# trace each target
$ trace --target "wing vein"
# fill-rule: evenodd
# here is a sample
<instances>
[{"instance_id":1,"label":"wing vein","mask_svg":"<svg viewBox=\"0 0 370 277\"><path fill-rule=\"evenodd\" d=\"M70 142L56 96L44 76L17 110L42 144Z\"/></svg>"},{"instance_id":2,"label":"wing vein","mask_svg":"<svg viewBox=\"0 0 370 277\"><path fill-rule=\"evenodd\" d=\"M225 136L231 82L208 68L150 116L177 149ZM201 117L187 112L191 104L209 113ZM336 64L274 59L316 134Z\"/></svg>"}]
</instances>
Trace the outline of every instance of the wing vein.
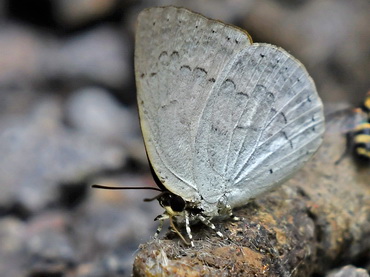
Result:
<instances>
[{"instance_id":1,"label":"wing vein","mask_svg":"<svg viewBox=\"0 0 370 277\"><path fill-rule=\"evenodd\" d=\"M318 121L314 121L316 122L313 124L307 125L306 128L303 129L299 132L298 132L293 136L289 139L293 139L295 138L307 130L322 123L324 121L322 120ZM279 147L279 148L276 149L259 162L255 164L254 163L254 168L257 168L261 164L269 157L275 152L282 148L285 144L281 144ZM238 175L237 178L238 180L235 182L240 182L246 175L246 173L242 175ZM266 140L261 146L264 145L269 140ZM313 141L315 139L311 139L309 142ZM297 151L295 150L291 153L295 153ZM275 135L279 134L280 131L275 134ZM259 147L257 148L260 148L260 145ZM243 170L245 168L244 166ZM272 137L269 139L270 140ZM302 147L298 148L299 149Z\"/></svg>"},{"instance_id":2,"label":"wing vein","mask_svg":"<svg viewBox=\"0 0 370 277\"><path fill-rule=\"evenodd\" d=\"M265 130L272 122L285 108L301 94L305 87L303 87L300 91L295 94L294 97L291 98L277 111L276 112L267 123L265 127ZM296 81L292 86L292 89L298 82ZM306 73L302 73L302 75L300 76L302 76Z\"/></svg>"},{"instance_id":3,"label":"wing vein","mask_svg":"<svg viewBox=\"0 0 370 277\"><path fill-rule=\"evenodd\" d=\"M254 154L256 150L259 147L257 147L262 135L264 129L260 131L257 139L254 145L254 149L247 159L246 160L244 164L248 164L249 161ZM244 169L244 165L239 171L234 173L233 176L236 176L233 179L239 178L238 177L243 169ZM240 149L243 147L245 141L245 137L241 146L241 147L238 152L239 152L236 161L238 161L241 153ZM290 59L286 59L283 64L285 64Z\"/></svg>"},{"instance_id":4,"label":"wing vein","mask_svg":"<svg viewBox=\"0 0 370 277\"><path fill-rule=\"evenodd\" d=\"M297 157L289 160L291 160L288 164L284 165L287 166L291 164L301 156L295 154L298 152L302 149L304 149L308 144L317 139L321 136L318 132L317 134L314 138L313 136L312 140L311 140L297 148L293 151L289 153L290 154L284 156L273 164L270 166L274 165L279 164L285 159L288 157L295 157L293 156ZM235 186L239 186L239 185L243 179L241 179L241 180L237 182ZM272 184L267 184L263 186L261 187L270 187L271 185ZM261 171L262 172L255 176L254 175L254 179L256 179L256 177L264 173ZM266 157L263 161L265 161L272 153L270 155ZM249 180L247 179L243 180L245 181L245 182ZM323 122L321 121L322 122L317 122L319 123Z\"/></svg>"}]
</instances>

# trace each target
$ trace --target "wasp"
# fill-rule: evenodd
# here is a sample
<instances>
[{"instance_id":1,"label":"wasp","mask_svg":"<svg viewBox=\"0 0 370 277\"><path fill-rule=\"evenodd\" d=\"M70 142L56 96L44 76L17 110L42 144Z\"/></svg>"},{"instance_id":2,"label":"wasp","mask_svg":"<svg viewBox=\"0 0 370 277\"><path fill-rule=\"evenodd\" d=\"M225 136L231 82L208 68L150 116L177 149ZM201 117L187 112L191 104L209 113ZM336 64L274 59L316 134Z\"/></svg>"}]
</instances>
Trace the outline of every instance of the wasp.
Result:
<instances>
[{"instance_id":1,"label":"wasp","mask_svg":"<svg viewBox=\"0 0 370 277\"><path fill-rule=\"evenodd\" d=\"M354 152L355 156L361 160L370 161L370 89L365 97L365 100L360 107L355 109L353 118L355 118L353 124L353 128L346 132L347 144L346 150L340 158L336 162L338 165L342 159L350 152Z\"/></svg>"}]
</instances>

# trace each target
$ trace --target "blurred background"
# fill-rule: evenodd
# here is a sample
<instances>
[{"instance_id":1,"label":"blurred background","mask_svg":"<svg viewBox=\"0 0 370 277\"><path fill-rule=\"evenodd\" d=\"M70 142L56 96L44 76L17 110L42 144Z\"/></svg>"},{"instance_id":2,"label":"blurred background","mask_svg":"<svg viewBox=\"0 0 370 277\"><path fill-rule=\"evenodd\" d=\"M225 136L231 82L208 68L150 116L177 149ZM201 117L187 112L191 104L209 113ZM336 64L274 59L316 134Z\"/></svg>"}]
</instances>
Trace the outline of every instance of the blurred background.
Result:
<instances>
[{"instance_id":1,"label":"blurred background","mask_svg":"<svg viewBox=\"0 0 370 277\"><path fill-rule=\"evenodd\" d=\"M133 62L135 23L138 13L146 7L167 5L184 6L212 18L242 27L248 31L256 42L268 42L282 47L290 52L304 64L316 83L318 91L327 107L354 107L359 105L370 86L370 30L369 26L370 2L366 0L206 0L169 1L151 0L144 1L124 0L0 0L0 276L130 276L135 251L154 234L157 224L153 222L154 217L163 212L158 203L143 203L141 199L156 195L150 191L110 191L91 189L92 184L131 186L155 186L149 172L137 116Z\"/></svg>"}]
</instances>

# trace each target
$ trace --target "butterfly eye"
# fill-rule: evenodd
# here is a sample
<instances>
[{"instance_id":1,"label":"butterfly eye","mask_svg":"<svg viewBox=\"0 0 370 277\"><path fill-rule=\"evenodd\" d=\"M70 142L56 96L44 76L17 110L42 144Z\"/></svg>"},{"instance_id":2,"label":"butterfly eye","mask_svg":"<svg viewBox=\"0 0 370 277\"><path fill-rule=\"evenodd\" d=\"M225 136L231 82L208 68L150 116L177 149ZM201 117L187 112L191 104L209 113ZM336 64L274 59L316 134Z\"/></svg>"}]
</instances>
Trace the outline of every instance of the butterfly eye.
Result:
<instances>
[{"instance_id":1,"label":"butterfly eye","mask_svg":"<svg viewBox=\"0 0 370 277\"><path fill-rule=\"evenodd\" d=\"M170 201L170 205L173 211L177 212L181 212L185 209L185 205L186 203L184 199L182 197L175 195L172 194L171 197Z\"/></svg>"}]
</instances>

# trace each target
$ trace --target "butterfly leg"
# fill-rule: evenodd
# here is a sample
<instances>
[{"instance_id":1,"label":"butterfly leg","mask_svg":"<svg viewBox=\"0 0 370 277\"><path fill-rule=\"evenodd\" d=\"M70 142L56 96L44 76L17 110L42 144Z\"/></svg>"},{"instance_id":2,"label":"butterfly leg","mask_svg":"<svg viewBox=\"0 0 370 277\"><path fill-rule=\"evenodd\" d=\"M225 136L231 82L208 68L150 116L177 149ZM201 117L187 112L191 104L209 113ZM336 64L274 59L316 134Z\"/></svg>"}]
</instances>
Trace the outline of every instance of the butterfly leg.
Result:
<instances>
[{"instance_id":1,"label":"butterfly leg","mask_svg":"<svg viewBox=\"0 0 370 277\"><path fill-rule=\"evenodd\" d=\"M215 231L218 236L222 238L224 238L224 236L220 231L216 230L216 228L214 224L207 218L206 218L203 216L199 214L197 216L202 222L204 224L208 227Z\"/></svg>"},{"instance_id":2,"label":"butterfly leg","mask_svg":"<svg viewBox=\"0 0 370 277\"><path fill-rule=\"evenodd\" d=\"M242 218L235 216L233 213L232 207L228 204L227 197L225 196L221 198L219 203L218 204L218 211L220 215L224 215L229 216L230 219L234 221L238 221L242 220Z\"/></svg>"},{"instance_id":3,"label":"butterfly leg","mask_svg":"<svg viewBox=\"0 0 370 277\"><path fill-rule=\"evenodd\" d=\"M225 206L227 214L231 220L235 221L239 221L243 219L242 218L234 215L231 207L229 204L226 204Z\"/></svg>"},{"instance_id":4,"label":"butterfly leg","mask_svg":"<svg viewBox=\"0 0 370 277\"><path fill-rule=\"evenodd\" d=\"M231 220L236 221L241 221L239 220L243 219L238 216L234 215L233 210L229 204L225 204L225 212L229 217Z\"/></svg>"},{"instance_id":5,"label":"butterfly leg","mask_svg":"<svg viewBox=\"0 0 370 277\"><path fill-rule=\"evenodd\" d=\"M171 215L170 215L165 212L161 215L157 216L154 220L155 221L160 221L159 225L154 236L154 238L157 238L163 227L164 220L169 219L170 223L171 230L178 234L180 238L184 241L185 244L189 245L194 246L190 229L189 220L188 216L187 215L186 228L191 242L190 243L186 241L186 240L182 235L175 225L175 217ZM186 219L186 215L185 213L185 217Z\"/></svg>"},{"instance_id":6,"label":"butterfly leg","mask_svg":"<svg viewBox=\"0 0 370 277\"><path fill-rule=\"evenodd\" d=\"M159 235L162 230L164 222L164 220L169 218L170 217L166 214L160 214L162 215L158 215L154 220L155 221L159 221L159 224L155 233L154 236L155 239L158 238Z\"/></svg>"},{"instance_id":7,"label":"butterfly leg","mask_svg":"<svg viewBox=\"0 0 370 277\"><path fill-rule=\"evenodd\" d=\"M160 220L159 224L156 231L154 235L154 238L157 239L159 235L162 230L164 221L162 220Z\"/></svg>"}]
</instances>

